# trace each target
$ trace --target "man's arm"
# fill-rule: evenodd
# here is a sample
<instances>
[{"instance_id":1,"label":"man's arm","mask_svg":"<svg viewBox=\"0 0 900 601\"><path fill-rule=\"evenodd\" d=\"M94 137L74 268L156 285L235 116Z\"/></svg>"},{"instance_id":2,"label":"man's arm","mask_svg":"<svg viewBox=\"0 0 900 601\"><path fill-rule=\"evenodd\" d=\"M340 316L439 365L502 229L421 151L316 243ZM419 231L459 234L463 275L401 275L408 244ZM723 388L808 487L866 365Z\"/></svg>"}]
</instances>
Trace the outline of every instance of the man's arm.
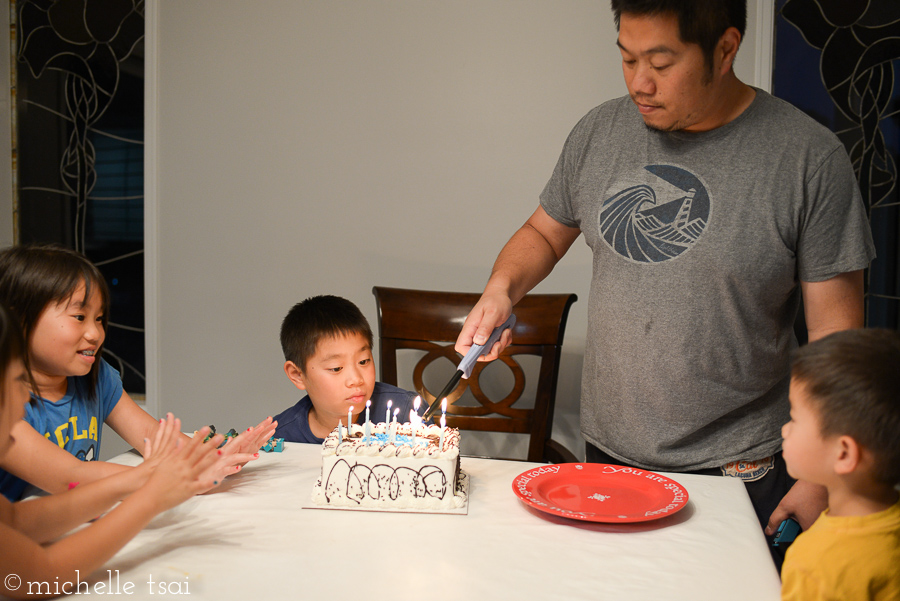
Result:
<instances>
[{"instance_id":1,"label":"man's arm","mask_svg":"<svg viewBox=\"0 0 900 601\"><path fill-rule=\"evenodd\" d=\"M810 343L838 331L864 327L863 294L863 270L841 274L823 282L801 282L801 286L805 317Z\"/></svg>"},{"instance_id":2,"label":"man's arm","mask_svg":"<svg viewBox=\"0 0 900 601\"><path fill-rule=\"evenodd\" d=\"M811 342L841 330L862 328L864 324L863 297L863 270L841 274L823 282L800 282L809 341ZM801 481L798 481L783 499L770 517L766 530L767 534L773 534L781 522L788 517L795 517L804 530L808 529L827 506L827 495L824 487Z\"/></svg>"},{"instance_id":3,"label":"man's arm","mask_svg":"<svg viewBox=\"0 0 900 601\"><path fill-rule=\"evenodd\" d=\"M562 225L550 216L540 206L505 245L494 264L490 278L479 301L468 315L455 346L457 352L465 355L473 343L482 345L496 326L504 322L510 315L513 305L550 273L556 264L566 253L580 233L579 229ZM511 331L506 331L488 355L482 356L478 360L493 361L511 341Z\"/></svg>"}]
</instances>

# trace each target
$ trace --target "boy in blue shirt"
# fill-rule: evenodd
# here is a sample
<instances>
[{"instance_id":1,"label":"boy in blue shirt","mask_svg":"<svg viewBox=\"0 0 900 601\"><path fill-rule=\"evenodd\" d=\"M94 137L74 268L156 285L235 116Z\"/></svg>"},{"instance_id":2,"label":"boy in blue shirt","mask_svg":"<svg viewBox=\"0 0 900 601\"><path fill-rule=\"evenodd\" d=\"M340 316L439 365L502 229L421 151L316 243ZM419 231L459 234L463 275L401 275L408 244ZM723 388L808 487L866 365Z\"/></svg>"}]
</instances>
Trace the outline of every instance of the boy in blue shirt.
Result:
<instances>
[{"instance_id":1,"label":"boy in blue shirt","mask_svg":"<svg viewBox=\"0 0 900 601\"><path fill-rule=\"evenodd\" d=\"M274 435L288 442L323 443L324 439L341 421L346 426L348 412L352 413L352 422L362 424L365 419L366 402L371 401L370 422L383 422L391 401L391 416L397 410L397 421L407 423L416 394L375 380L374 360L372 355L373 335L367 320L353 303L340 297L327 295L308 298L292 308L282 322L280 338L285 359L284 372L297 388L307 392L307 396L275 417L278 425Z\"/></svg>"}]
</instances>

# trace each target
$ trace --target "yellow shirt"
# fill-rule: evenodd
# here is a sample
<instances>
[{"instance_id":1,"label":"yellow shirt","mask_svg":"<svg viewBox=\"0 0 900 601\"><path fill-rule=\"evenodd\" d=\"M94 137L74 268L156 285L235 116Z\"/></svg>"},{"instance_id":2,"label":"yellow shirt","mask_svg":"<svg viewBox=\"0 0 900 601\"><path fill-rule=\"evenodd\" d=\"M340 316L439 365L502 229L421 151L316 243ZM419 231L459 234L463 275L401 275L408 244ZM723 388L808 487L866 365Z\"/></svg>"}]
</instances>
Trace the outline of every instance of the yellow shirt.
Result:
<instances>
[{"instance_id":1,"label":"yellow shirt","mask_svg":"<svg viewBox=\"0 0 900 601\"><path fill-rule=\"evenodd\" d=\"M900 601L900 501L886 510L866 516L840 517L829 517L826 509L807 532L801 534L788 549L782 569L782 601L875 601Z\"/></svg>"}]
</instances>

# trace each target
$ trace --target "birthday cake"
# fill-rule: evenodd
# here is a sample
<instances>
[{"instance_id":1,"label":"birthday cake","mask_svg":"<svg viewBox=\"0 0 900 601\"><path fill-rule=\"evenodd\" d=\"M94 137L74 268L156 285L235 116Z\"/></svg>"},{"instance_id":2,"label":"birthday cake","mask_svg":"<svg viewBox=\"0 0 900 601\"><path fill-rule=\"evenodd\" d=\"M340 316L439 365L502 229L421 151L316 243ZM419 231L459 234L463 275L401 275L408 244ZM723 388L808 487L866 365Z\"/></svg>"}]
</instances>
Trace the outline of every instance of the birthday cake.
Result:
<instances>
[{"instance_id":1,"label":"birthday cake","mask_svg":"<svg viewBox=\"0 0 900 601\"><path fill-rule=\"evenodd\" d=\"M329 434L322 445L322 471L313 491L312 500L315 505L325 506L403 510L444 510L464 507L467 499L466 475L460 471L459 444L459 429L420 424L415 426L394 422L389 425L384 423L363 425L353 424L349 430L339 427Z\"/></svg>"}]
</instances>

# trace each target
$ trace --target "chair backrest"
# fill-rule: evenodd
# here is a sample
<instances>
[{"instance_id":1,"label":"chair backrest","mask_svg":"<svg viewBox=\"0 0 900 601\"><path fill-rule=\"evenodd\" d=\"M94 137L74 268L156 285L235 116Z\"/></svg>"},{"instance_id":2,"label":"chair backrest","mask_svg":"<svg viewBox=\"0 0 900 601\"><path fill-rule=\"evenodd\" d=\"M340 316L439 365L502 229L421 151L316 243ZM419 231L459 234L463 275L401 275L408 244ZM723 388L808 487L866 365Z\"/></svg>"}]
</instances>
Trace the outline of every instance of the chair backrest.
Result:
<instances>
[{"instance_id":1,"label":"chair backrest","mask_svg":"<svg viewBox=\"0 0 900 601\"><path fill-rule=\"evenodd\" d=\"M527 461L558 463L578 460L569 450L551 438L557 383L564 332L570 305L577 300L576 294L531 294L524 297L513 309L516 318L512 344L505 349L499 358L511 371L514 378L513 390L502 399L490 399L479 380L488 363L478 362L469 380L464 378L448 396L447 425L460 429L530 434ZM457 366L461 359L454 346L465 319L480 297L477 293L446 292L376 287L372 288L377 301L381 375L382 381L398 386L397 352L402 349L414 349L426 352L414 366L412 378L416 391L429 404L440 390L429 390L423 380L424 369L435 360L445 358ZM537 355L540 359L533 408L522 408L531 399L524 399L525 373L515 355ZM463 395L468 387L478 404L474 407L451 404Z\"/></svg>"}]
</instances>

